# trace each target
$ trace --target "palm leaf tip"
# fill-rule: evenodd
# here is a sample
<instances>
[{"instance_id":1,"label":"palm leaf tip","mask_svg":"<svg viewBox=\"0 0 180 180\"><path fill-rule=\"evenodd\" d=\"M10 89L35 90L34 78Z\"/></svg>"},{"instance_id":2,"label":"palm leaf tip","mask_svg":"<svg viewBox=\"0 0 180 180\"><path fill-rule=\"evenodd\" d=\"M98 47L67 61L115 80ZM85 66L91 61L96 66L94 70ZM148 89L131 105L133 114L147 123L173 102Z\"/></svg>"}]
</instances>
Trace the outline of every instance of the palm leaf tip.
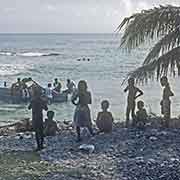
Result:
<instances>
[{"instance_id":1,"label":"palm leaf tip","mask_svg":"<svg viewBox=\"0 0 180 180\"><path fill-rule=\"evenodd\" d=\"M180 18L180 7L173 6L167 5L169 6L160 6L160 7L148 10L144 10L139 13L133 14L132 16L124 18L124 19L118 27L118 31L121 32L124 27L126 29L125 30L121 40L121 47L125 48L129 50L139 46L139 45L143 43L148 39L154 39L160 36L160 35L164 35L168 33L170 29L174 29L176 28L178 23L180 24L179 20Z\"/></svg>"},{"instance_id":2,"label":"palm leaf tip","mask_svg":"<svg viewBox=\"0 0 180 180\"><path fill-rule=\"evenodd\" d=\"M157 60L150 63L146 65L144 65L129 73L128 76L128 77L132 77L136 79L136 82L147 83L149 79L150 80L154 80L156 75L156 79L159 80L160 77L170 75L176 76L176 75L180 76L180 47L179 47L172 49L172 50L158 58Z\"/></svg>"}]
</instances>

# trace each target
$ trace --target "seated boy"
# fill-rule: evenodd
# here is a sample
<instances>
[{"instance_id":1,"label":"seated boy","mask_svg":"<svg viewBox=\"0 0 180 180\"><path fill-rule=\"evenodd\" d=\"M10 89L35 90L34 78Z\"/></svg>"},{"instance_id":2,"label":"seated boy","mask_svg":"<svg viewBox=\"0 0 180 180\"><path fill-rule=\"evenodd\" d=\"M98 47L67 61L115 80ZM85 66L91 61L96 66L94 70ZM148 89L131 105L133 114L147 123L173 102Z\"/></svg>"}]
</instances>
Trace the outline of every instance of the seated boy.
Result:
<instances>
[{"instance_id":1,"label":"seated boy","mask_svg":"<svg viewBox=\"0 0 180 180\"><path fill-rule=\"evenodd\" d=\"M136 113L136 119L134 123L134 127L135 126L139 128L144 128L146 124L148 115L147 114L146 109L144 107L144 102L142 101L138 101L137 105L138 111Z\"/></svg>"},{"instance_id":2,"label":"seated boy","mask_svg":"<svg viewBox=\"0 0 180 180\"><path fill-rule=\"evenodd\" d=\"M97 117L96 124L100 132L108 133L112 132L113 117L111 112L108 112L109 104L110 103L106 100L103 100L101 104L102 112L99 112Z\"/></svg>"},{"instance_id":3,"label":"seated boy","mask_svg":"<svg viewBox=\"0 0 180 180\"><path fill-rule=\"evenodd\" d=\"M53 120L54 116L54 112L52 111L48 111L47 114L47 119L45 119L44 128L44 136L55 136L58 130L59 130L56 122Z\"/></svg>"}]
</instances>

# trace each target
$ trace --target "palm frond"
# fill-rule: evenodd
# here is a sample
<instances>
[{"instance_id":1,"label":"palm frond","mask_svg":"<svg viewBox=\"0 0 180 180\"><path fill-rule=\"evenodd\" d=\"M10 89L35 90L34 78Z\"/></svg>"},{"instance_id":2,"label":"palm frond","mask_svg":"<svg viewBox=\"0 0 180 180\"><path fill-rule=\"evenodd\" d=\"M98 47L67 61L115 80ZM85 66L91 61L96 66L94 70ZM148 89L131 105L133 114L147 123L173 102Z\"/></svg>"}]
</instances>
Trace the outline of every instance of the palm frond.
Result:
<instances>
[{"instance_id":1,"label":"palm frond","mask_svg":"<svg viewBox=\"0 0 180 180\"><path fill-rule=\"evenodd\" d=\"M163 35L163 36L167 34L177 28L180 24L180 7L173 6L167 5L169 6L160 6L160 7L148 10L144 10L141 12L133 15L124 19L117 29L120 32L125 27L125 31L121 40L121 42L120 47L124 47L128 50L130 50L137 47L148 39L154 39Z\"/></svg>"},{"instance_id":2,"label":"palm frond","mask_svg":"<svg viewBox=\"0 0 180 180\"><path fill-rule=\"evenodd\" d=\"M164 36L161 40L157 42L148 55L144 61L143 64L144 65L148 64L156 59L160 56L161 56L166 53L170 50L174 48L179 46L180 44L180 26L177 27L177 28L168 34Z\"/></svg>"},{"instance_id":3,"label":"palm frond","mask_svg":"<svg viewBox=\"0 0 180 180\"><path fill-rule=\"evenodd\" d=\"M157 80L162 76L167 76L169 73L174 76L177 75L175 74L180 75L180 46L179 46L164 54L157 59L146 65L144 65L138 68L134 71L129 73L128 76L128 77L132 77L136 79L136 83L137 82L147 83L149 79L153 81L156 75ZM177 72L176 74L176 70L177 68Z\"/></svg>"}]
</instances>

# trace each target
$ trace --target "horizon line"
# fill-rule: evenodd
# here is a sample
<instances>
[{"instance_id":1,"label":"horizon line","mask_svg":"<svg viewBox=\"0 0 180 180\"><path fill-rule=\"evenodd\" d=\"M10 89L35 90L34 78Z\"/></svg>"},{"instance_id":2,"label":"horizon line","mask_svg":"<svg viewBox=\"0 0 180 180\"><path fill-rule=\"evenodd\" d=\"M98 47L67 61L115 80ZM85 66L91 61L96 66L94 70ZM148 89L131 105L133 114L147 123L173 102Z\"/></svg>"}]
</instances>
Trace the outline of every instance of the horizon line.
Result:
<instances>
[{"instance_id":1,"label":"horizon line","mask_svg":"<svg viewBox=\"0 0 180 180\"><path fill-rule=\"evenodd\" d=\"M86 32L88 33L84 32L65 32L67 33L63 32L0 32L0 34L119 34L116 32L105 32L103 33L99 32Z\"/></svg>"}]
</instances>

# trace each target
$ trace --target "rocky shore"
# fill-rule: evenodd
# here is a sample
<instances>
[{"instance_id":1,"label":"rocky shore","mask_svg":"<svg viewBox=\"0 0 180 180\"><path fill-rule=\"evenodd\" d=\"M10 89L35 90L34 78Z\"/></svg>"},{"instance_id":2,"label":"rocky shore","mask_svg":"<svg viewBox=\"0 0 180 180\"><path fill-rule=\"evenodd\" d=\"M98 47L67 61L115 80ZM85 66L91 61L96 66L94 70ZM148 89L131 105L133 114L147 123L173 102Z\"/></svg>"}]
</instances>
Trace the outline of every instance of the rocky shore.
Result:
<instances>
[{"instance_id":1,"label":"rocky shore","mask_svg":"<svg viewBox=\"0 0 180 180\"><path fill-rule=\"evenodd\" d=\"M0 136L0 155L2 164L0 168L0 179L22 179L63 180L74 180L78 179L91 180L166 180L180 180L180 130L175 128L167 129L156 128L148 127L143 131L134 128L128 129L117 123L114 126L112 134L99 134L94 137L90 137L85 131L82 143L76 143L73 129L68 127L62 127L61 133L55 137L50 137L46 138L46 148L38 153L33 152L35 145L35 141L33 136L29 134L25 134L6 136ZM86 144L93 145L95 148L92 153L85 152L80 150L79 145ZM7 163L11 164L9 167Z\"/></svg>"}]
</instances>

